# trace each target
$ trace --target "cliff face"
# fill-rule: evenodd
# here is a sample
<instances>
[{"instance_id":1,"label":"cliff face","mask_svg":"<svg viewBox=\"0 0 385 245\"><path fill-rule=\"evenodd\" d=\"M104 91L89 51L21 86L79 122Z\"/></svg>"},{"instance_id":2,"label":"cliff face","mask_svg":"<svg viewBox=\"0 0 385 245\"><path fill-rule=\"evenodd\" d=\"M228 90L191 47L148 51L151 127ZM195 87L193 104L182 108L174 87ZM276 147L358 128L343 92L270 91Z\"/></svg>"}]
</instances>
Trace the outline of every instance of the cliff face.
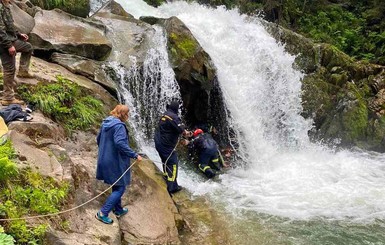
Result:
<instances>
[{"instance_id":1,"label":"cliff face","mask_svg":"<svg viewBox=\"0 0 385 245\"><path fill-rule=\"evenodd\" d=\"M385 88L385 67L378 65L355 61L351 58L331 45L325 44L317 44L302 36L278 26L266 23L267 30L280 42L284 44L287 51L296 56L296 67L304 72L305 76L302 82L303 116L314 120L314 129L310 134L317 140L321 140L346 147L356 146L366 149L385 152L385 102L384 98Z\"/></svg>"}]
</instances>

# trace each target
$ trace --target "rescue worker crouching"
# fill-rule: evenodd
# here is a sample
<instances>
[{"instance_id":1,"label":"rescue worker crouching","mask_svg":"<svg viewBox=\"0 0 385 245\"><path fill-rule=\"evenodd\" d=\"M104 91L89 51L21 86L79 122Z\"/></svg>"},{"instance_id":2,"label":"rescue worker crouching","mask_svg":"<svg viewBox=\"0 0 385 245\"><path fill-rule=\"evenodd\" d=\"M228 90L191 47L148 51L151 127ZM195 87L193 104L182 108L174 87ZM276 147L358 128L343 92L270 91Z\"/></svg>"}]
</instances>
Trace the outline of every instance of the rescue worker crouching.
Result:
<instances>
[{"instance_id":1,"label":"rescue worker crouching","mask_svg":"<svg viewBox=\"0 0 385 245\"><path fill-rule=\"evenodd\" d=\"M220 162L218 152L218 145L209 133L204 133L202 129L196 129L193 133L193 139L187 145L197 151L198 155L198 166L200 170L204 173L207 178L211 178L215 177L216 173L215 171L220 171Z\"/></svg>"},{"instance_id":2,"label":"rescue worker crouching","mask_svg":"<svg viewBox=\"0 0 385 245\"><path fill-rule=\"evenodd\" d=\"M179 191L183 188L178 185L177 181L178 167L178 157L175 151L176 146L178 143L180 135L189 133L185 129L185 127L182 123L181 119L178 115L179 105L179 101L173 101L167 106L166 111L160 119L154 138L155 143L155 147L162 161L163 166L163 170L166 177L167 189L169 193L174 193Z\"/></svg>"}]
</instances>

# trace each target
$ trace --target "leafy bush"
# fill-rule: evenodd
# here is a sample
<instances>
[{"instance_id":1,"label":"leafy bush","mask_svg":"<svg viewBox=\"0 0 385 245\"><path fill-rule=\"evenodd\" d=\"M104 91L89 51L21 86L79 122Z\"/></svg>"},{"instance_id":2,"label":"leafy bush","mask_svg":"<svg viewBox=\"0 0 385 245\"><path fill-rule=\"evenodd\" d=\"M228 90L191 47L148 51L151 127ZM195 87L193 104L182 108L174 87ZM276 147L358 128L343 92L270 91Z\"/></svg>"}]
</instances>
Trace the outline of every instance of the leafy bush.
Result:
<instances>
[{"instance_id":1,"label":"leafy bush","mask_svg":"<svg viewBox=\"0 0 385 245\"><path fill-rule=\"evenodd\" d=\"M339 6L332 5L327 7L324 11L319 11L316 15L308 14L300 18L300 31L304 34L311 37L316 41L329 43L334 45L341 50L357 58L368 58L374 56L366 46L367 41L364 36L364 32L365 20L349 11L345 10Z\"/></svg>"},{"instance_id":2,"label":"leafy bush","mask_svg":"<svg viewBox=\"0 0 385 245\"><path fill-rule=\"evenodd\" d=\"M5 161L0 160L0 169L4 163L13 171L4 171L0 170L0 175L2 176L2 181L0 181L0 217L12 219L22 217L27 215L30 216L41 214L53 213L57 212L62 205L68 192L69 186L67 183L57 183L51 178L43 177L38 173L34 172L29 169L25 169L17 170L15 163L12 162L15 156L11 143L7 142L6 144L0 146L0 155L1 159L8 159ZM49 224L28 225L25 220L15 220L4 223L5 232L13 236L2 234L4 228L0 227L0 244L12 244L14 237L17 244L42 244L45 233Z\"/></svg>"},{"instance_id":3,"label":"leafy bush","mask_svg":"<svg viewBox=\"0 0 385 245\"><path fill-rule=\"evenodd\" d=\"M2 157L4 158L0 158L0 182L2 182L6 180L11 177L15 176L17 173L18 172L17 169L16 165L6 157Z\"/></svg>"},{"instance_id":4,"label":"leafy bush","mask_svg":"<svg viewBox=\"0 0 385 245\"><path fill-rule=\"evenodd\" d=\"M46 115L61 124L70 132L77 129L86 130L96 125L102 117L102 102L89 95L89 92L73 82L60 76L57 77L57 82L53 83L40 83L36 86L21 86L19 89L21 96L30 103L35 104L37 108L41 110Z\"/></svg>"},{"instance_id":5,"label":"leafy bush","mask_svg":"<svg viewBox=\"0 0 385 245\"><path fill-rule=\"evenodd\" d=\"M5 245L14 245L14 243L15 241L13 237L4 233L0 233L0 244Z\"/></svg>"},{"instance_id":6,"label":"leafy bush","mask_svg":"<svg viewBox=\"0 0 385 245\"><path fill-rule=\"evenodd\" d=\"M0 183L7 181L8 179L13 177L17 175L18 172L17 167L15 163L9 160L9 158L14 158L15 154L14 150L10 141L7 141L6 144L5 144L0 147Z\"/></svg>"}]
</instances>

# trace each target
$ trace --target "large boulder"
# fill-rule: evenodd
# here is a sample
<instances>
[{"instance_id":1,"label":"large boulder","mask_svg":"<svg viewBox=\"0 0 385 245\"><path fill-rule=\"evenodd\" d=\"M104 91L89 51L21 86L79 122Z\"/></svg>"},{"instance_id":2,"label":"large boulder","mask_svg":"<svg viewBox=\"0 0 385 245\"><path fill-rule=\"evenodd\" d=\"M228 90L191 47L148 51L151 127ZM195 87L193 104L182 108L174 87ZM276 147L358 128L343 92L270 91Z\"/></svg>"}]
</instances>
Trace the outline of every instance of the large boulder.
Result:
<instances>
[{"instance_id":1,"label":"large boulder","mask_svg":"<svg viewBox=\"0 0 385 245\"><path fill-rule=\"evenodd\" d=\"M111 213L110 216L114 221L113 225L106 225L96 220L94 216L103 204L107 195L104 195L80 209L75 210L65 215L65 219L70 221L66 233L53 229L49 233L49 244L153 244L180 244L178 231L176 226L177 221L181 219L178 215L178 211L168 193L162 175L153 163L147 160L141 162L135 163L132 168L132 182L122 199L122 205L130 209L128 214L118 219ZM72 172L74 186L72 192L71 207L79 205L86 202L108 188L109 186L95 179L97 154L97 146L95 140L95 135L89 132L77 132L71 141L63 142L63 146L67 151L73 165Z\"/></svg>"},{"instance_id":2,"label":"large boulder","mask_svg":"<svg viewBox=\"0 0 385 245\"><path fill-rule=\"evenodd\" d=\"M21 33L29 34L31 32L35 25L35 21L34 18L20 8L19 8L17 4L10 4L10 8L13 16L15 25L17 30Z\"/></svg>"},{"instance_id":3,"label":"large boulder","mask_svg":"<svg viewBox=\"0 0 385 245\"><path fill-rule=\"evenodd\" d=\"M179 213L166 189L165 181L162 174L151 161L144 161L136 164L133 169L133 181L128 193L128 201L130 211L127 216L121 219L120 223L122 228L124 240L129 244L180 244L177 226L177 221L181 219Z\"/></svg>"},{"instance_id":4,"label":"large boulder","mask_svg":"<svg viewBox=\"0 0 385 245\"><path fill-rule=\"evenodd\" d=\"M23 167L23 166L31 168L31 169L40 173L44 176L52 177L54 179L58 181L68 180L72 179L70 175L64 176L64 171L62 166L57 158L51 154L49 154L49 150L45 147L45 144L40 145L39 142L32 141L29 137L14 130L11 130L9 134L14 147L19 159L19 167ZM40 123L44 124L46 122L34 122L33 124L25 125L31 128L40 127L36 124ZM13 127L11 122L10 129L19 127ZM42 126L45 128L49 128L49 126Z\"/></svg>"},{"instance_id":5,"label":"large boulder","mask_svg":"<svg viewBox=\"0 0 385 245\"><path fill-rule=\"evenodd\" d=\"M314 43L310 40L291 31L270 23L265 23L267 30L280 42L285 43L285 47L288 52L296 56L296 66L305 73L302 89L303 116L314 120L314 129L310 134L316 139L321 139L326 142L347 147L356 146L367 149L385 152L385 116L383 94L385 85L384 80L385 67L356 61L332 45Z\"/></svg>"},{"instance_id":6,"label":"large boulder","mask_svg":"<svg viewBox=\"0 0 385 245\"><path fill-rule=\"evenodd\" d=\"M106 63L89 59L79 56L68 54L64 54L55 52L51 56L52 61L59 64L75 74L78 74L88 78L97 83L107 90L110 93L117 98L117 88L116 84L110 77L105 70Z\"/></svg>"},{"instance_id":7,"label":"large boulder","mask_svg":"<svg viewBox=\"0 0 385 245\"><path fill-rule=\"evenodd\" d=\"M111 0L104 6L100 6L103 8L99 10L98 13L103 12L109 12L115 15L132 18L134 18L131 14L127 13L124 9L120 4L113 0Z\"/></svg>"},{"instance_id":8,"label":"large boulder","mask_svg":"<svg viewBox=\"0 0 385 245\"><path fill-rule=\"evenodd\" d=\"M104 111L110 111L118 102L104 87L85 77L80 75L74 74L62 66L52 63L43 60L32 56L30 70L34 73L37 79L19 79L21 83L36 84L40 81L49 82L53 82L57 81L57 76L62 76L72 81L80 86L90 90L94 97L103 101Z\"/></svg>"},{"instance_id":9,"label":"large boulder","mask_svg":"<svg viewBox=\"0 0 385 245\"><path fill-rule=\"evenodd\" d=\"M154 29L148 24L136 19L122 10L118 11L117 3L113 1L93 16L93 18L103 23L109 27L106 32L106 36L112 43L112 50L108 60L111 63L117 64L129 69L136 63L140 66L143 62L150 47L151 42L150 42L154 34Z\"/></svg>"},{"instance_id":10,"label":"large boulder","mask_svg":"<svg viewBox=\"0 0 385 245\"><path fill-rule=\"evenodd\" d=\"M104 60L109 56L111 49L111 44L108 39L104 36L105 28L103 25L94 21L83 19L79 17L73 16L62 11L56 9L49 11L44 10L39 12L35 15L35 26L30 35L30 42L33 44L35 51L52 53L53 52L58 52L77 55L97 60Z\"/></svg>"}]
</instances>

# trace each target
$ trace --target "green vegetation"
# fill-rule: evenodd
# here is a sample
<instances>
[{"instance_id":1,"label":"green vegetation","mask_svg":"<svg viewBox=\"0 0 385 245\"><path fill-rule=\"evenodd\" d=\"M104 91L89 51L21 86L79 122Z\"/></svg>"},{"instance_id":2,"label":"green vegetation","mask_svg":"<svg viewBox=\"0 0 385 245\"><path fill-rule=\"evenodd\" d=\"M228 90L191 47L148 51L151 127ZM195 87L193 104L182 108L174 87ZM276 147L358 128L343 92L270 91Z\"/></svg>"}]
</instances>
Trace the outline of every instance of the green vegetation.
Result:
<instances>
[{"instance_id":1,"label":"green vegetation","mask_svg":"<svg viewBox=\"0 0 385 245\"><path fill-rule=\"evenodd\" d=\"M360 92L355 85L348 83L347 88L348 91L347 96L352 100L350 103L349 108L347 108L345 113L342 114L342 121L343 127L346 132L346 136L348 141L353 142L359 140L365 140L367 125L368 127L368 110L366 104L361 95ZM346 94L344 94L343 97L346 98Z\"/></svg>"},{"instance_id":2,"label":"green vegetation","mask_svg":"<svg viewBox=\"0 0 385 245\"><path fill-rule=\"evenodd\" d=\"M50 10L56 8L58 8L66 12L70 13L74 15L83 17L87 17L90 10L90 5L89 0L31 0L31 3L44 9Z\"/></svg>"},{"instance_id":3,"label":"green vegetation","mask_svg":"<svg viewBox=\"0 0 385 245\"><path fill-rule=\"evenodd\" d=\"M15 240L14 239L13 237L7 234L3 233L4 231L0 225L1 230L0 228L0 244L5 245L14 245Z\"/></svg>"},{"instance_id":4,"label":"green vegetation","mask_svg":"<svg viewBox=\"0 0 385 245\"><path fill-rule=\"evenodd\" d=\"M90 129L99 123L103 116L102 102L89 95L90 92L71 81L60 76L57 77L57 82L51 83L40 83L36 86L30 86L24 85L19 88L19 91L22 97L31 104L35 104L37 108L41 110L44 114L50 117L57 122L62 124L66 130L70 133L74 130L85 130Z\"/></svg>"},{"instance_id":5,"label":"green vegetation","mask_svg":"<svg viewBox=\"0 0 385 245\"><path fill-rule=\"evenodd\" d=\"M188 59L192 57L195 54L197 46L195 41L190 38L186 35L178 35L175 33L171 33L169 37L170 41L172 45L171 50L175 57L180 57L183 59Z\"/></svg>"},{"instance_id":6,"label":"green vegetation","mask_svg":"<svg viewBox=\"0 0 385 245\"><path fill-rule=\"evenodd\" d=\"M67 183L58 184L51 178L43 177L39 174L29 169L18 169L13 160L16 157L11 142L9 141L5 144L0 146L0 171L1 175L0 184L0 217L9 219L42 214L53 213L58 212L63 203L68 192L69 186ZM42 244L43 238L48 227L48 224L40 222L32 225L23 220L16 220L3 223L4 228L0 226L0 244L13 244L13 237L16 241L16 244ZM10 235L3 233L4 231Z\"/></svg>"},{"instance_id":7,"label":"green vegetation","mask_svg":"<svg viewBox=\"0 0 385 245\"><path fill-rule=\"evenodd\" d=\"M347 54L357 59L385 65L385 1L379 0L360 1L356 0L326 1L304 0L201 0L197 1L214 6L224 5L228 8L238 7L240 12L250 14L263 13L264 18L271 22L275 22L285 27L293 30L313 39L318 42L325 42L334 45Z\"/></svg>"}]
</instances>

